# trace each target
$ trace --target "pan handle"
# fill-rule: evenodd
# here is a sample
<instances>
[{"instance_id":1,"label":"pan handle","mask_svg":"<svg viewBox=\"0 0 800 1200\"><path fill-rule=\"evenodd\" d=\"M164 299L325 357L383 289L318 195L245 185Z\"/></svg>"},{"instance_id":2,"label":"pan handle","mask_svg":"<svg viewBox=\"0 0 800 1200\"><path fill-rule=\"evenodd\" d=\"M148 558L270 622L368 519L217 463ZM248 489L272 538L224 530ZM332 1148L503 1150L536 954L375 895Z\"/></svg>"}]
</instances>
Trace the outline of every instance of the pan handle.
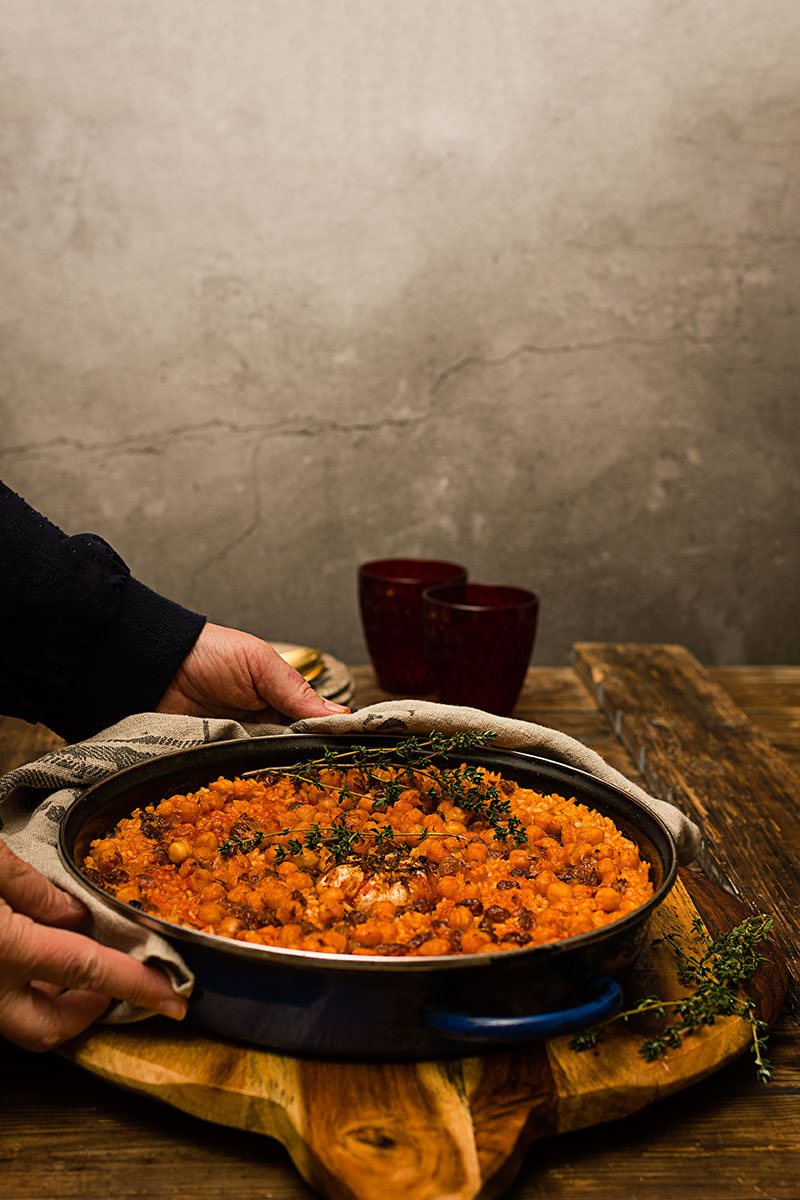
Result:
<instances>
[{"instance_id":1,"label":"pan handle","mask_svg":"<svg viewBox=\"0 0 800 1200\"><path fill-rule=\"evenodd\" d=\"M578 1031L611 1018L622 1008L623 993L618 982L607 976L598 976L586 982L593 999L572 1008L522 1017L501 1017L479 1016L437 1008L430 1009L423 1015L426 1026L441 1036L456 1041L479 1043L506 1043L531 1041Z\"/></svg>"}]
</instances>

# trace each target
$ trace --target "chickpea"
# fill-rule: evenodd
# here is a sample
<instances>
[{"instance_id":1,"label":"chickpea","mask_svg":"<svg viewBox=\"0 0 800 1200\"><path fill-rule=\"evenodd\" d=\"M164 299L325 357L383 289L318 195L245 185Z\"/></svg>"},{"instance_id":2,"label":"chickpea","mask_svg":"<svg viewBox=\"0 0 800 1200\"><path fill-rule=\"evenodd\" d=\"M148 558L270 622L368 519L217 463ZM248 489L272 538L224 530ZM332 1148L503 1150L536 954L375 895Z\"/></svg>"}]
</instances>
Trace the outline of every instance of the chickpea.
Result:
<instances>
[{"instance_id":1,"label":"chickpea","mask_svg":"<svg viewBox=\"0 0 800 1200\"><path fill-rule=\"evenodd\" d=\"M619 892L609 887L600 887L595 894L595 899L599 907L605 912L610 913L619 909L622 899Z\"/></svg>"},{"instance_id":2,"label":"chickpea","mask_svg":"<svg viewBox=\"0 0 800 1200\"><path fill-rule=\"evenodd\" d=\"M605 832L601 826L589 824L583 827L581 835L581 840L592 846L597 846L604 841Z\"/></svg>"},{"instance_id":3,"label":"chickpea","mask_svg":"<svg viewBox=\"0 0 800 1200\"><path fill-rule=\"evenodd\" d=\"M437 956L450 954L452 949L450 943L444 937L434 937L421 944L418 950L419 955L424 956Z\"/></svg>"},{"instance_id":4,"label":"chickpea","mask_svg":"<svg viewBox=\"0 0 800 1200\"><path fill-rule=\"evenodd\" d=\"M279 905L274 912L278 920L283 926L292 923L298 919L304 910L304 906L293 899Z\"/></svg>"},{"instance_id":5,"label":"chickpea","mask_svg":"<svg viewBox=\"0 0 800 1200\"><path fill-rule=\"evenodd\" d=\"M313 870L319 867L321 861L320 854L316 851L312 850L304 845L299 855L295 855L292 861L299 867Z\"/></svg>"},{"instance_id":6,"label":"chickpea","mask_svg":"<svg viewBox=\"0 0 800 1200\"><path fill-rule=\"evenodd\" d=\"M396 916L397 908L393 902L388 900L378 900L372 904L369 910L370 918L377 920L392 920Z\"/></svg>"},{"instance_id":7,"label":"chickpea","mask_svg":"<svg viewBox=\"0 0 800 1200\"><path fill-rule=\"evenodd\" d=\"M219 881L214 881L207 884L200 893L200 898L203 903L218 901L225 896L225 888Z\"/></svg>"},{"instance_id":8,"label":"chickpea","mask_svg":"<svg viewBox=\"0 0 800 1200\"><path fill-rule=\"evenodd\" d=\"M234 937L243 929L243 925L242 921L235 917L228 916L221 921L217 927L217 933L223 936L230 937Z\"/></svg>"},{"instance_id":9,"label":"chickpea","mask_svg":"<svg viewBox=\"0 0 800 1200\"><path fill-rule=\"evenodd\" d=\"M291 897L291 891L282 881L268 877L259 887L259 893L263 903L271 907L277 908L279 904L286 903Z\"/></svg>"},{"instance_id":10,"label":"chickpea","mask_svg":"<svg viewBox=\"0 0 800 1200\"><path fill-rule=\"evenodd\" d=\"M454 876L442 876L436 882L436 889L438 896L443 898L454 899L459 895L461 888L458 878Z\"/></svg>"},{"instance_id":11,"label":"chickpea","mask_svg":"<svg viewBox=\"0 0 800 1200\"><path fill-rule=\"evenodd\" d=\"M184 839L178 839L170 843L167 852L168 856L171 862L177 865L184 863L193 853L191 845Z\"/></svg>"},{"instance_id":12,"label":"chickpea","mask_svg":"<svg viewBox=\"0 0 800 1200\"><path fill-rule=\"evenodd\" d=\"M288 948L295 948L299 947L302 941L303 935L300 925L290 921L286 923L280 933L280 944ZM272 934L272 929L268 927L263 931L269 938Z\"/></svg>"},{"instance_id":13,"label":"chickpea","mask_svg":"<svg viewBox=\"0 0 800 1200\"><path fill-rule=\"evenodd\" d=\"M336 930L328 930L322 936L322 945L327 949L339 953L343 952L346 948L347 944L347 937L343 932Z\"/></svg>"},{"instance_id":14,"label":"chickpea","mask_svg":"<svg viewBox=\"0 0 800 1200\"><path fill-rule=\"evenodd\" d=\"M320 921L326 924L332 924L342 918L345 911L343 900L322 898L320 901L318 911Z\"/></svg>"},{"instance_id":15,"label":"chickpea","mask_svg":"<svg viewBox=\"0 0 800 1200\"><path fill-rule=\"evenodd\" d=\"M603 882L609 879L615 878L617 873L614 861L608 857L603 857L596 864L596 870L597 874Z\"/></svg>"},{"instance_id":16,"label":"chickpea","mask_svg":"<svg viewBox=\"0 0 800 1200\"><path fill-rule=\"evenodd\" d=\"M200 814L200 807L197 802L187 797L179 798L179 800L176 805L176 811L181 821L185 823L195 824Z\"/></svg>"},{"instance_id":17,"label":"chickpea","mask_svg":"<svg viewBox=\"0 0 800 1200\"><path fill-rule=\"evenodd\" d=\"M373 947L380 944L384 938L378 922L368 921L356 926L353 931L352 937L354 942L366 947Z\"/></svg>"},{"instance_id":18,"label":"chickpea","mask_svg":"<svg viewBox=\"0 0 800 1200\"><path fill-rule=\"evenodd\" d=\"M485 862L488 856L488 848L485 842L476 840L467 845L464 851L464 860L470 863L481 863Z\"/></svg>"},{"instance_id":19,"label":"chickpea","mask_svg":"<svg viewBox=\"0 0 800 1200\"><path fill-rule=\"evenodd\" d=\"M402 840L409 846L417 846L421 840L421 836L423 832L423 828L421 824L415 823L408 826L402 836Z\"/></svg>"},{"instance_id":20,"label":"chickpea","mask_svg":"<svg viewBox=\"0 0 800 1200\"><path fill-rule=\"evenodd\" d=\"M204 861L211 859L217 851L219 844L218 837L212 832L202 833L196 838L194 852L196 857Z\"/></svg>"},{"instance_id":21,"label":"chickpea","mask_svg":"<svg viewBox=\"0 0 800 1200\"><path fill-rule=\"evenodd\" d=\"M558 880L554 880L554 882L548 885L546 892L546 896L551 903L572 898L572 889L568 883Z\"/></svg>"},{"instance_id":22,"label":"chickpea","mask_svg":"<svg viewBox=\"0 0 800 1200\"><path fill-rule=\"evenodd\" d=\"M434 864L439 864L449 857L448 852L443 843L443 839L436 837L430 837L423 845L424 853L428 861Z\"/></svg>"},{"instance_id":23,"label":"chickpea","mask_svg":"<svg viewBox=\"0 0 800 1200\"><path fill-rule=\"evenodd\" d=\"M464 825L468 824L470 817L470 812L454 804L449 810L448 816L451 821L464 823Z\"/></svg>"},{"instance_id":24,"label":"chickpea","mask_svg":"<svg viewBox=\"0 0 800 1200\"><path fill-rule=\"evenodd\" d=\"M466 825L462 822L450 819L446 822L444 828L445 832L452 835L463 835L467 833Z\"/></svg>"},{"instance_id":25,"label":"chickpea","mask_svg":"<svg viewBox=\"0 0 800 1200\"><path fill-rule=\"evenodd\" d=\"M116 898L122 902L129 903L132 901L139 901L141 898L141 892L139 886L134 884L130 884L122 887L116 892Z\"/></svg>"},{"instance_id":26,"label":"chickpea","mask_svg":"<svg viewBox=\"0 0 800 1200\"><path fill-rule=\"evenodd\" d=\"M534 888L542 895L546 895L548 889L552 884L556 882L554 873L549 870L541 870L534 880Z\"/></svg>"},{"instance_id":27,"label":"chickpea","mask_svg":"<svg viewBox=\"0 0 800 1200\"><path fill-rule=\"evenodd\" d=\"M431 833L442 833L445 827L445 823L440 814L437 812L424 816L422 826Z\"/></svg>"},{"instance_id":28,"label":"chickpea","mask_svg":"<svg viewBox=\"0 0 800 1200\"><path fill-rule=\"evenodd\" d=\"M468 929L472 926L474 919L472 914L467 907L460 905L456 905L451 910L447 917L447 924L452 930L464 931Z\"/></svg>"},{"instance_id":29,"label":"chickpea","mask_svg":"<svg viewBox=\"0 0 800 1200\"><path fill-rule=\"evenodd\" d=\"M463 953L480 953L492 947L492 941L490 936L486 933L476 929L468 929L462 936L461 944Z\"/></svg>"},{"instance_id":30,"label":"chickpea","mask_svg":"<svg viewBox=\"0 0 800 1200\"><path fill-rule=\"evenodd\" d=\"M197 894L201 893L213 880L213 875L209 869L199 867L188 876L187 883L190 890Z\"/></svg>"},{"instance_id":31,"label":"chickpea","mask_svg":"<svg viewBox=\"0 0 800 1200\"><path fill-rule=\"evenodd\" d=\"M215 925L222 921L226 914L224 909L218 903L203 903L198 909L198 919L205 925Z\"/></svg>"}]
</instances>

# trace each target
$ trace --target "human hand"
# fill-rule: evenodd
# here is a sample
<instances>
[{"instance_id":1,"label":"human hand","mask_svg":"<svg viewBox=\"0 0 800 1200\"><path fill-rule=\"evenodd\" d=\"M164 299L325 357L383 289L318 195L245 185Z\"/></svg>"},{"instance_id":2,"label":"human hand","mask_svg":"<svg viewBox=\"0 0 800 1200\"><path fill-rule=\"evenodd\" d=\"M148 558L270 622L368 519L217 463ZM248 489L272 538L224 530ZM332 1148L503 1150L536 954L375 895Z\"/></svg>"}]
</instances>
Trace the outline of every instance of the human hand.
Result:
<instances>
[{"instance_id":1,"label":"human hand","mask_svg":"<svg viewBox=\"0 0 800 1200\"><path fill-rule=\"evenodd\" d=\"M129 955L110 948L70 929L86 914L84 906L51 883L0 841L0 1035L28 1050L39 1052L51 1049L86 1029L106 1008L114 997L179 1020L186 1013L186 1001L176 995L168 978L159 970L145 965Z\"/></svg>"},{"instance_id":2,"label":"human hand","mask_svg":"<svg viewBox=\"0 0 800 1200\"><path fill-rule=\"evenodd\" d=\"M207 623L192 649L184 660L157 707L158 712L215 717L224 717L259 723L275 721L281 714L295 719L319 717L350 711L345 707L321 698L307 682L265 641L241 631Z\"/></svg>"}]
</instances>

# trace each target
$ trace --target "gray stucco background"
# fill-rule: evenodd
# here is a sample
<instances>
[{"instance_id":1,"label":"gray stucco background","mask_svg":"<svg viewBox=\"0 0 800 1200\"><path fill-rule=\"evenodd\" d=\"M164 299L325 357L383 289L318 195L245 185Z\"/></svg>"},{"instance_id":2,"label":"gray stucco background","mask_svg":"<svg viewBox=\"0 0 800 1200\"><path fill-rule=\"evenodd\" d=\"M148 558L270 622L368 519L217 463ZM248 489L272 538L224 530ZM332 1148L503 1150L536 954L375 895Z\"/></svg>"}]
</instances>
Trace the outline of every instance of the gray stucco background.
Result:
<instances>
[{"instance_id":1,"label":"gray stucco background","mask_svg":"<svg viewBox=\"0 0 800 1200\"><path fill-rule=\"evenodd\" d=\"M680 641L707 663L800 661L797 462L800 275L800 10L796 0L321 0L2 0L0 7L0 476L70 533L91 530L109 539L145 583L221 621L274 639L318 644L353 662L365 659L355 597L355 566L369 557L422 555L464 561L473 579L534 587L543 599L536 663L565 663L575 639Z\"/></svg>"}]
</instances>

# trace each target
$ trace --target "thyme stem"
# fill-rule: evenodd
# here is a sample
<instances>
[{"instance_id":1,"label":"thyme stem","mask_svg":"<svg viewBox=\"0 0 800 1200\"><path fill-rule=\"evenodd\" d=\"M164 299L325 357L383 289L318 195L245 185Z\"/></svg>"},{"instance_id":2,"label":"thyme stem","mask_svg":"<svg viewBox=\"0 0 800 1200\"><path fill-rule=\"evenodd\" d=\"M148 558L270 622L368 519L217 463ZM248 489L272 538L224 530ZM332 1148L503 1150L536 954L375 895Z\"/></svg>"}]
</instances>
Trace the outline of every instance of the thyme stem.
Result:
<instances>
[{"instance_id":1,"label":"thyme stem","mask_svg":"<svg viewBox=\"0 0 800 1200\"><path fill-rule=\"evenodd\" d=\"M763 1083L771 1080L772 1068L765 1054L767 1025L756 1016L754 1000L741 996L740 985L751 977L765 958L756 948L770 933L774 920L762 913L747 918L734 928L712 940L698 917L693 923L692 931L704 947L702 954L692 954L682 948L674 934L663 939L670 944L677 960L679 980L686 985L694 984L694 990L682 998L665 1000L655 996L645 997L632 1007L617 1014L603 1025L582 1032L571 1040L570 1047L579 1051L592 1048L604 1037L610 1025L619 1020L627 1021L637 1015L649 1011L666 1020L659 1032L643 1041L637 1051L648 1061L653 1061L682 1044L683 1038L715 1022L715 1018L736 1015L749 1022L751 1033L751 1050L755 1058L757 1075ZM667 1008L673 1011L673 1019L666 1021Z\"/></svg>"}]
</instances>

